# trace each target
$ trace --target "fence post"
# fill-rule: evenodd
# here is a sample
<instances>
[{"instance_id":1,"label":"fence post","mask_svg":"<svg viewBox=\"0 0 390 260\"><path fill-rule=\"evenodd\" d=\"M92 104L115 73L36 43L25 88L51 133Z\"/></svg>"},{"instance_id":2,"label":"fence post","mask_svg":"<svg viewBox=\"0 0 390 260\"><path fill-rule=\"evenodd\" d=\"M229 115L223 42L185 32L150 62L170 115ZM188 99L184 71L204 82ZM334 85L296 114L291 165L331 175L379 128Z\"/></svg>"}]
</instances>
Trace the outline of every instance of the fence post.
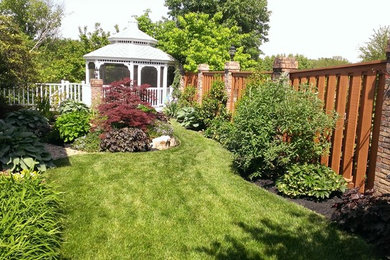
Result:
<instances>
[{"instance_id":1,"label":"fence post","mask_svg":"<svg viewBox=\"0 0 390 260\"><path fill-rule=\"evenodd\" d=\"M97 109L97 106L102 102L103 96L103 80L101 79L92 79L90 80L91 98L91 108L93 109Z\"/></svg>"},{"instance_id":2,"label":"fence post","mask_svg":"<svg viewBox=\"0 0 390 260\"><path fill-rule=\"evenodd\" d=\"M92 99L91 94L92 94L91 85L89 83L85 83L83 80L82 84L81 93L81 101L86 105L89 107L91 107L92 103Z\"/></svg>"},{"instance_id":3,"label":"fence post","mask_svg":"<svg viewBox=\"0 0 390 260\"><path fill-rule=\"evenodd\" d=\"M273 64L273 70L272 79L275 80L279 79L282 74L284 73L288 73L291 71L297 70L298 68L298 63L295 59L294 57L276 57Z\"/></svg>"},{"instance_id":4,"label":"fence post","mask_svg":"<svg viewBox=\"0 0 390 260\"><path fill-rule=\"evenodd\" d=\"M229 109L231 106L232 102L233 102L231 93L233 85L233 81L232 72L239 72L240 70L240 63L236 61L230 61L225 63L225 68L224 66L225 72L224 76L225 86L225 90L227 94L228 98L228 100L226 106Z\"/></svg>"},{"instance_id":5,"label":"fence post","mask_svg":"<svg viewBox=\"0 0 390 260\"><path fill-rule=\"evenodd\" d=\"M198 100L197 100L200 105L202 103L203 93L203 72L208 72L209 70L209 65L207 64L199 64L198 67L198 74L197 91L197 95Z\"/></svg>"},{"instance_id":6,"label":"fence post","mask_svg":"<svg viewBox=\"0 0 390 260\"><path fill-rule=\"evenodd\" d=\"M374 188L377 193L381 194L390 193L390 128L390 41L389 39L386 51L386 55L387 59L385 81L384 97L382 109L382 113L380 131L379 135L378 150L376 162Z\"/></svg>"}]
</instances>

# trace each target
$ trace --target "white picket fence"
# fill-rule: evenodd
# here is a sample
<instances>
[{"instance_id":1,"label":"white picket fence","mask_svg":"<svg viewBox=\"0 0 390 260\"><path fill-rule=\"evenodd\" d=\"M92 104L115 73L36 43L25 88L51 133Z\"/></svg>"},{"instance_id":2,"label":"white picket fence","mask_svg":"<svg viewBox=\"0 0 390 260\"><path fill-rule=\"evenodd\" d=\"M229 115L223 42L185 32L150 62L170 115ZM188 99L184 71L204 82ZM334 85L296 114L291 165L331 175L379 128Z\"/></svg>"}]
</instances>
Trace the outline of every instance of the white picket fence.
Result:
<instances>
[{"instance_id":1,"label":"white picket fence","mask_svg":"<svg viewBox=\"0 0 390 260\"><path fill-rule=\"evenodd\" d=\"M35 106L44 99L48 100L53 108L54 107L61 103L64 100L68 99L72 99L79 102L82 102L89 106L91 105L91 92L90 85L84 82L78 83L71 83L68 81L61 81L61 83L39 83L29 86L25 88L13 88L3 89L1 94L6 100L10 104L17 104L27 106Z\"/></svg>"},{"instance_id":2,"label":"white picket fence","mask_svg":"<svg viewBox=\"0 0 390 260\"><path fill-rule=\"evenodd\" d=\"M6 100L10 104L16 104L28 106L35 106L44 99L48 100L53 108L59 105L63 100L70 99L83 103L90 107L92 102L91 95L91 85L84 82L78 83L72 83L63 80L61 83L41 83L35 84L26 88L19 88L3 89L0 93ZM147 100L155 109L160 109L171 99L173 88L169 87L167 88L149 88L148 91Z\"/></svg>"}]
</instances>

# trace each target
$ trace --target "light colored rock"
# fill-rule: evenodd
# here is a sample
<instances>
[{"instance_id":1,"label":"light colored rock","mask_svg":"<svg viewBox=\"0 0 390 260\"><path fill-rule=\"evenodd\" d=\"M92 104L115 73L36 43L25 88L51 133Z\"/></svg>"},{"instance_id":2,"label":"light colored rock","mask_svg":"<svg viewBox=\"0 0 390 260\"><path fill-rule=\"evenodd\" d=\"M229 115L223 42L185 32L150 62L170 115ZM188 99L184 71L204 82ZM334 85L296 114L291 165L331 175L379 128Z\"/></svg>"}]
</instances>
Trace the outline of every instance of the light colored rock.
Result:
<instances>
[{"instance_id":1,"label":"light colored rock","mask_svg":"<svg viewBox=\"0 0 390 260\"><path fill-rule=\"evenodd\" d=\"M152 149L163 150L165 150L176 145L176 141L173 137L167 136L159 136L161 137L154 138L152 141Z\"/></svg>"}]
</instances>

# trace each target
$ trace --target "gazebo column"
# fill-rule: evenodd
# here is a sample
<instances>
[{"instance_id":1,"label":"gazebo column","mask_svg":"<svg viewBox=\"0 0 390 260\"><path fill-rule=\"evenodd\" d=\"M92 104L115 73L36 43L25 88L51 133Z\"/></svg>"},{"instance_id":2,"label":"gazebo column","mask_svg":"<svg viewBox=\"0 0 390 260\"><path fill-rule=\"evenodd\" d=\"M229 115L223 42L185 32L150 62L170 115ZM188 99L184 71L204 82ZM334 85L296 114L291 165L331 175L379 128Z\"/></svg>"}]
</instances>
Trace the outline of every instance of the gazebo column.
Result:
<instances>
[{"instance_id":1,"label":"gazebo column","mask_svg":"<svg viewBox=\"0 0 390 260\"><path fill-rule=\"evenodd\" d=\"M130 79L133 80L134 78L134 66L133 62L128 62L130 63L124 63L124 64L128 69L130 73ZM133 85L133 81L131 84Z\"/></svg>"},{"instance_id":2,"label":"gazebo column","mask_svg":"<svg viewBox=\"0 0 390 260\"><path fill-rule=\"evenodd\" d=\"M153 66L156 68L157 72L157 96L156 94L157 101L157 105L160 105L158 104L163 103L163 94L161 92L161 79L160 81L161 75L161 66Z\"/></svg>"},{"instance_id":3,"label":"gazebo column","mask_svg":"<svg viewBox=\"0 0 390 260\"><path fill-rule=\"evenodd\" d=\"M163 76L163 97L162 104L164 104L167 100L167 81L168 71L168 67L165 63L164 67Z\"/></svg>"},{"instance_id":4,"label":"gazebo column","mask_svg":"<svg viewBox=\"0 0 390 260\"><path fill-rule=\"evenodd\" d=\"M88 67L89 62L87 59L85 67L85 78L87 83L91 82L90 81L89 72L89 65Z\"/></svg>"},{"instance_id":5,"label":"gazebo column","mask_svg":"<svg viewBox=\"0 0 390 260\"><path fill-rule=\"evenodd\" d=\"M94 62L95 66L95 77L96 79L100 79L100 66L104 64L104 63L97 61Z\"/></svg>"},{"instance_id":6,"label":"gazebo column","mask_svg":"<svg viewBox=\"0 0 390 260\"><path fill-rule=\"evenodd\" d=\"M142 83L141 75L142 69L144 66L140 65L138 65L138 76L137 85L141 85Z\"/></svg>"}]
</instances>

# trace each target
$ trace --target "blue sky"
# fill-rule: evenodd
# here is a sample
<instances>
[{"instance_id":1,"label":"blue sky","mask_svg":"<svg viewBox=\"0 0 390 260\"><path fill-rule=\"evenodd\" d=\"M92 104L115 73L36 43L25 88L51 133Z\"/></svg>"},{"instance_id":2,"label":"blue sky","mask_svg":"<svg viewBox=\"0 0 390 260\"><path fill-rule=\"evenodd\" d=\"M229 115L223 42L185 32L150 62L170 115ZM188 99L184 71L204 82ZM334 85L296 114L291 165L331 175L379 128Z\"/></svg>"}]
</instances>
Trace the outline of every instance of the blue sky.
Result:
<instances>
[{"instance_id":1,"label":"blue sky","mask_svg":"<svg viewBox=\"0 0 390 260\"><path fill-rule=\"evenodd\" d=\"M342 56L353 62L359 62L358 50L368 39L375 29L385 25L390 25L390 0L294 0L268 0L268 8L272 12L270 20L269 42L265 43L261 48L266 55L285 53L302 54L310 58ZM163 16L167 16L167 9L164 5L164 0L112 0L108 1L86 0L63 0L66 14L61 30L62 37L77 39L78 35L78 27L86 25L92 30L95 22L99 22L105 30L112 31L115 24L119 25L120 29L124 28L132 15L142 15L144 10L151 9L151 17L154 21L158 20Z\"/></svg>"}]
</instances>

